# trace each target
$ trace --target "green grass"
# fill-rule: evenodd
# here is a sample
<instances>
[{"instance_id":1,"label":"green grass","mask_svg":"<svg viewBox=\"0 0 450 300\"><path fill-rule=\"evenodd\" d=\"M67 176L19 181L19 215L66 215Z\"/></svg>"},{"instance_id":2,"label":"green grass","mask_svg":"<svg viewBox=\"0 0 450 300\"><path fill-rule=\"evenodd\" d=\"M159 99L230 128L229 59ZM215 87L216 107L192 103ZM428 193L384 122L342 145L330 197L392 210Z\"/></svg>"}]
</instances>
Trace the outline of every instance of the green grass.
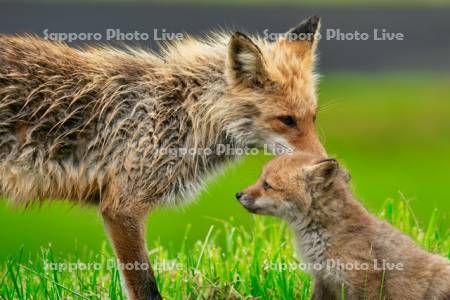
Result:
<instances>
[{"instance_id":1,"label":"green grass","mask_svg":"<svg viewBox=\"0 0 450 300\"><path fill-rule=\"evenodd\" d=\"M450 76L429 74L407 75L332 74L323 76L319 89L321 109L318 118L319 133L329 153L337 157L352 173L354 190L359 199L373 211L380 211L384 199L402 196L409 200L416 214L420 226L425 226L436 208L441 214L441 228L449 227L450 191L447 187L450 167L450 91ZM207 190L191 205L178 209L158 209L149 216L148 239L151 244L155 239L172 252L177 250L182 242L191 245L206 235L214 219L228 220L232 216L236 224L250 230L254 227L253 218L234 200L234 194L255 181L259 174L262 166L271 157L263 156L250 156L236 166L231 168L209 185ZM0 200L0 235L2 239L0 250L0 263L23 245L27 251L38 252L41 246L51 243L55 251L72 255L77 251L85 248L90 251L99 251L105 238L101 220L94 208L82 208L64 203L47 204L38 209L12 211ZM186 238L185 229L190 224L190 233Z\"/></svg>"},{"instance_id":2,"label":"green grass","mask_svg":"<svg viewBox=\"0 0 450 300\"><path fill-rule=\"evenodd\" d=\"M182 242L177 248L171 250L156 242L151 243L149 254L154 266L159 265L157 280L165 299L309 299L313 285L310 277L298 269L299 261L293 249L292 236L285 223L266 217L253 217L251 229L236 225L235 221L212 221L207 235L190 246ZM109 247L104 245L99 252L81 250L70 254L56 253L49 247L44 247L37 253L33 251L30 256L25 254L29 251L23 248L0 265L0 299L108 299L124 299L117 269L109 263L114 260ZM426 249L450 258L450 234L439 229L439 215L435 211L425 227L419 227L408 202L390 200L385 202L383 210L379 215L409 235ZM54 271L44 266L48 265L76 263L91 264L91 270ZM190 234L189 226L184 235L186 241Z\"/></svg>"}]
</instances>

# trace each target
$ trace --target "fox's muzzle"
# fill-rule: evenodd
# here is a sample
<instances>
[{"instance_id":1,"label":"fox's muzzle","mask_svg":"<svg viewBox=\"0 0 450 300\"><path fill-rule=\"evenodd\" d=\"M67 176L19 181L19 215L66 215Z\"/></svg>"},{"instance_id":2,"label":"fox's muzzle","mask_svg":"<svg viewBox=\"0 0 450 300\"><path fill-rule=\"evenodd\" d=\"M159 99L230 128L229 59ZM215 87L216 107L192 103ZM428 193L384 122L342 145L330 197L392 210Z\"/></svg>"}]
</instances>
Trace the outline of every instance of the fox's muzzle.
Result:
<instances>
[{"instance_id":1,"label":"fox's muzzle","mask_svg":"<svg viewBox=\"0 0 450 300\"><path fill-rule=\"evenodd\" d=\"M258 208L255 205L255 199L252 198L252 197L245 193L241 191L241 192L236 193L236 198L246 210L252 213L257 213Z\"/></svg>"}]
</instances>

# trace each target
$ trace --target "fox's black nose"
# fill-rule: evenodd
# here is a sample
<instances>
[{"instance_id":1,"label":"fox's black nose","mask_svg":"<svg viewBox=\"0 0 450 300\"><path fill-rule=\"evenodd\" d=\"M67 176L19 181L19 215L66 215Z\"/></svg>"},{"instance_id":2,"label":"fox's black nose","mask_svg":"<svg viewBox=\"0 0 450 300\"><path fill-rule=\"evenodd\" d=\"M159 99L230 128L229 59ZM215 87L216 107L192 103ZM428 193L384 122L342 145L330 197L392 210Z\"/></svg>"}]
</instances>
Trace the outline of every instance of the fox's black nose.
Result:
<instances>
[{"instance_id":1,"label":"fox's black nose","mask_svg":"<svg viewBox=\"0 0 450 300\"><path fill-rule=\"evenodd\" d=\"M236 199L239 200L240 200L240 198L245 194L243 192L240 192L236 193Z\"/></svg>"}]
</instances>

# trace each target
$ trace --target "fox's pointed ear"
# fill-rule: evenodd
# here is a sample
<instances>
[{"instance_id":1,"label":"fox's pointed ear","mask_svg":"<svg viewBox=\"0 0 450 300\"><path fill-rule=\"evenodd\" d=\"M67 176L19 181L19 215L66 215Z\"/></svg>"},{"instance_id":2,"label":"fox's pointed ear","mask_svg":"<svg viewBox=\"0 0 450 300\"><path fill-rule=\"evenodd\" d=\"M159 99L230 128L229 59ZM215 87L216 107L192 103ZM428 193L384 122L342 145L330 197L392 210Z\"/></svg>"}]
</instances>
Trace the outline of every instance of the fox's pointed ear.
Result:
<instances>
[{"instance_id":1,"label":"fox's pointed ear","mask_svg":"<svg viewBox=\"0 0 450 300\"><path fill-rule=\"evenodd\" d=\"M313 69L315 64L316 55L315 55L318 42L320 35L320 18L317 16L312 16L301 22L299 25L298 25L287 32L286 37L279 41L282 45L286 47L290 47L294 51L303 58L304 64L306 68Z\"/></svg>"},{"instance_id":2,"label":"fox's pointed ear","mask_svg":"<svg viewBox=\"0 0 450 300\"><path fill-rule=\"evenodd\" d=\"M338 175L340 170L338 161L334 159L324 159L311 166L304 167L304 171L306 175L308 182L314 185L320 185L327 186L333 182Z\"/></svg>"},{"instance_id":3,"label":"fox's pointed ear","mask_svg":"<svg viewBox=\"0 0 450 300\"><path fill-rule=\"evenodd\" d=\"M317 42L318 38L318 34L320 30L320 17L316 16L311 16L303 21L295 27L288 31L287 36L288 40L292 42L296 42L303 41L308 42L309 46L314 46Z\"/></svg>"},{"instance_id":4,"label":"fox's pointed ear","mask_svg":"<svg viewBox=\"0 0 450 300\"><path fill-rule=\"evenodd\" d=\"M341 175L347 183L351 181L352 177L350 173L346 170L341 169L340 171Z\"/></svg>"},{"instance_id":5,"label":"fox's pointed ear","mask_svg":"<svg viewBox=\"0 0 450 300\"><path fill-rule=\"evenodd\" d=\"M231 38L228 46L227 69L227 77L230 83L239 85L242 84L251 87L261 87L267 79L267 72L265 66L264 59L260 50L256 44L248 37L240 32L236 32Z\"/></svg>"}]
</instances>

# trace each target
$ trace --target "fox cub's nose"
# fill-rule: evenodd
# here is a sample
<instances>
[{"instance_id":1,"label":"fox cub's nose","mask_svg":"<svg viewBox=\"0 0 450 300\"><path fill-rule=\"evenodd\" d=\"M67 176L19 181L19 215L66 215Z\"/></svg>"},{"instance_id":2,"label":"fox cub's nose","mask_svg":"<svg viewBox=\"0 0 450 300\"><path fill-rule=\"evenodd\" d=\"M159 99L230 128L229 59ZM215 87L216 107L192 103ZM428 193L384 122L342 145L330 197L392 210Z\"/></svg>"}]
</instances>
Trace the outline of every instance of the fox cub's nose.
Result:
<instances>
[{"instance_id":1,"label":"fox cub's nose","mask_svg":"<svg viewBox=\"0 0 450 300\"><path fill-rule=\"evenodd\" d=\"M236 199L239 200L241 199L244 194L243 192L239 192L237 193L236 194Z\"/></svg>"}]
</instances>

